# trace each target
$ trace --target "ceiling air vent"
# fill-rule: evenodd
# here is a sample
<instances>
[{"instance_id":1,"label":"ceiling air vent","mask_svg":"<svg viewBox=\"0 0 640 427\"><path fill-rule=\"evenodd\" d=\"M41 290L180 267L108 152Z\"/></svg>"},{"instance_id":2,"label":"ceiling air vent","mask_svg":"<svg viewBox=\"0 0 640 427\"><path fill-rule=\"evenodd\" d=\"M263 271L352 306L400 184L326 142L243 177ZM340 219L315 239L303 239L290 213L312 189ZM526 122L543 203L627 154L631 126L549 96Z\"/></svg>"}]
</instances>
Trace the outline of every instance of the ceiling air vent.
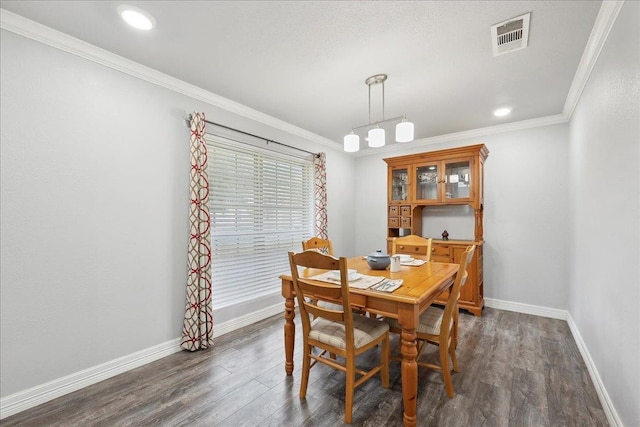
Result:
<instances>
[{"instance_id":1,"label":"ceiling air vent","mask_svg":"<svg viewBox=\"0 0 640 427\"><path fill-rule=\"evenodd\" d=\"M528 44L528 38L530 17L530 13L522 15L494 25L491 27L491 31L493 50L493 55L496 56L526 48Z\"/></svg>"}]
</instances>

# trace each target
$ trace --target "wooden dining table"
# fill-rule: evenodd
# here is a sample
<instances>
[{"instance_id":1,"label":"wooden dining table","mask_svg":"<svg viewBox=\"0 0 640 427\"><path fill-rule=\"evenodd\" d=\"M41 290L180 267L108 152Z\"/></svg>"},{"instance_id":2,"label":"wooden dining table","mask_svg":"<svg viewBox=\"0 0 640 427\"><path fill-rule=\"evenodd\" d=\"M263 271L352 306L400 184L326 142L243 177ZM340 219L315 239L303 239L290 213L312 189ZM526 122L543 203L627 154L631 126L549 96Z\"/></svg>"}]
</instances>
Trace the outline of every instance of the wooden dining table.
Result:
<instances>
[{"instance_id":1,"label":"wooden dining table","mask_svg":"<svg viewBox=\"0 0 640 427\"><path fill-rule=\"evenodd\" d=\"M434 301L441 292L452 286L458 268L458 264L427 262L420 266L402 266L399 272L390 272L388 268L384 270L373 270L369 268L365 257L348 258L348 268L356 269L358 273L370 276L379 276L392 279L402 279L404 284L393 292L388 292L351 288L350 297L352 308L383 316L397 319L402 328L401 341L402 364L401 369L404 413L403 420L405 426L416 426L416 415L418 382L417 355L417 341L416 328L419 323L419 317ZM295 295L291 275L281 275L282 295L285 299L285 318L284 331L285 353L285 370L287 375L292 375L294 367L293 361L295 334L295 305L294 301ZM323 270L305 269L300 272L301 277L311 277L323 272ZM420 259L420 255L413 258Z\"/></svg>"}]
</instances>

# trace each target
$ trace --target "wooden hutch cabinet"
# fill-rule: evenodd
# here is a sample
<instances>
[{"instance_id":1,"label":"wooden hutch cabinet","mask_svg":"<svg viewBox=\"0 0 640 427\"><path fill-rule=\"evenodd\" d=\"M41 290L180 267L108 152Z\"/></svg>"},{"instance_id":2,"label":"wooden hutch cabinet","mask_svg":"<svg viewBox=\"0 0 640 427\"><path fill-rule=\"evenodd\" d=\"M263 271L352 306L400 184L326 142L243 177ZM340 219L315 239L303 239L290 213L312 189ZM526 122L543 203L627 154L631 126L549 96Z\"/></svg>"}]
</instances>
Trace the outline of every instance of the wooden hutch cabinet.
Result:
<instances>
[{"instance_id":1,"label":"wooden hutch cabinet","mask_svg":"<svg viewBox=\"0 0 640 427\"><path fill-rule=\"evenodd\" d=\"M383 159L388 164L388 218L387 229L388 251L391 251L391 238L411 234L422 235L422 209L429 206L456 205L470 205L474 210L474 241L432 239L432 261L457 263L466 246L476 244L476 249L473 259L468 268L469 277L461 290L459 306L480 317L484 305L483 288L483 186L484 164L489 152L483 144ZM435 302L444 305L449 292L444 292Z\"/></svg>"}]
</instances>

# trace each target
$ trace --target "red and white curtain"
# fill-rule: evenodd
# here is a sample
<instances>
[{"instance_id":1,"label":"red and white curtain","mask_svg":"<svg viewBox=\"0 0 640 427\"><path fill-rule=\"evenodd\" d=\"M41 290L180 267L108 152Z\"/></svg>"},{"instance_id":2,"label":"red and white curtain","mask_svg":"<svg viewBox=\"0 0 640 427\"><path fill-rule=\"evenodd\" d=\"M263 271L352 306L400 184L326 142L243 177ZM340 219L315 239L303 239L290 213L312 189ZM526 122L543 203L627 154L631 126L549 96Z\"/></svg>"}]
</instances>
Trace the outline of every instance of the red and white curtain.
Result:
<instances>
[{"instance_id":1,"label":"red and white curtain","mask_svg":"<svg viewBox=\"0 0 640 427\"><path fill-rule=\"evenodd\" d=\"M327 205L326 182L326 153L318 153L314 155L314 181L315 225L315 235L323 239L328 239L327 224Z\"/></svg>"},{"instance_id":2,"label":"red and white curtain","mask_svg":"<svg viewBox=\"0 0 640 427\"><path fill-rule=\"evenodd\" d=\"M186 306L181 345L183 349L191 351L207 348L213 344L212 286L211 275L211 253L209 195L209 184L207 172L207 152L205 140L205 118L204 113L195 113L191 116L190 125L190 186L189 219L190 225L188 251L188 273L186 291Z\"/></svg>"}]
</instances>

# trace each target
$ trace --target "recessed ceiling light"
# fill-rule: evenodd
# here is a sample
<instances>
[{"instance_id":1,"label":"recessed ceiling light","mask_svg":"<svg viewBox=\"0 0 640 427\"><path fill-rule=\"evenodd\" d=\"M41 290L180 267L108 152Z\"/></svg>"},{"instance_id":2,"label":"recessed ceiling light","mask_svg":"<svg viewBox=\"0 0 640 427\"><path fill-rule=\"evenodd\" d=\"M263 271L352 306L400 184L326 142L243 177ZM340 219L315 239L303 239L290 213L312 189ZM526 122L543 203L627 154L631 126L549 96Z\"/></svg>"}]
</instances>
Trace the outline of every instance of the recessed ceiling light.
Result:
<instances>
[{"instance_id":1,"label":"recessed ceiling light","mask_svg":"<svg viewBox=\"0 0 640 427\"><path fill-rule=\"evenodd\" d=\"M500 108L498 109L497 109L492 113L496 116L500 117L508 115L511 111L511 109L509 108Z\"/></svg>"},{"instance_id":2,"label":"recessed ceiling light","mask_svg":"<svg viewBox=\"0 0 640 427\"><path fill-rule=\"evenodd\" d=\"M120 5L117 9L119 14L125 22L135 28L142 30L148 31L155 27L156 23L154 18L148 13L138 8L132 6L126 5Z\"/></svg>"}]
</instances>

